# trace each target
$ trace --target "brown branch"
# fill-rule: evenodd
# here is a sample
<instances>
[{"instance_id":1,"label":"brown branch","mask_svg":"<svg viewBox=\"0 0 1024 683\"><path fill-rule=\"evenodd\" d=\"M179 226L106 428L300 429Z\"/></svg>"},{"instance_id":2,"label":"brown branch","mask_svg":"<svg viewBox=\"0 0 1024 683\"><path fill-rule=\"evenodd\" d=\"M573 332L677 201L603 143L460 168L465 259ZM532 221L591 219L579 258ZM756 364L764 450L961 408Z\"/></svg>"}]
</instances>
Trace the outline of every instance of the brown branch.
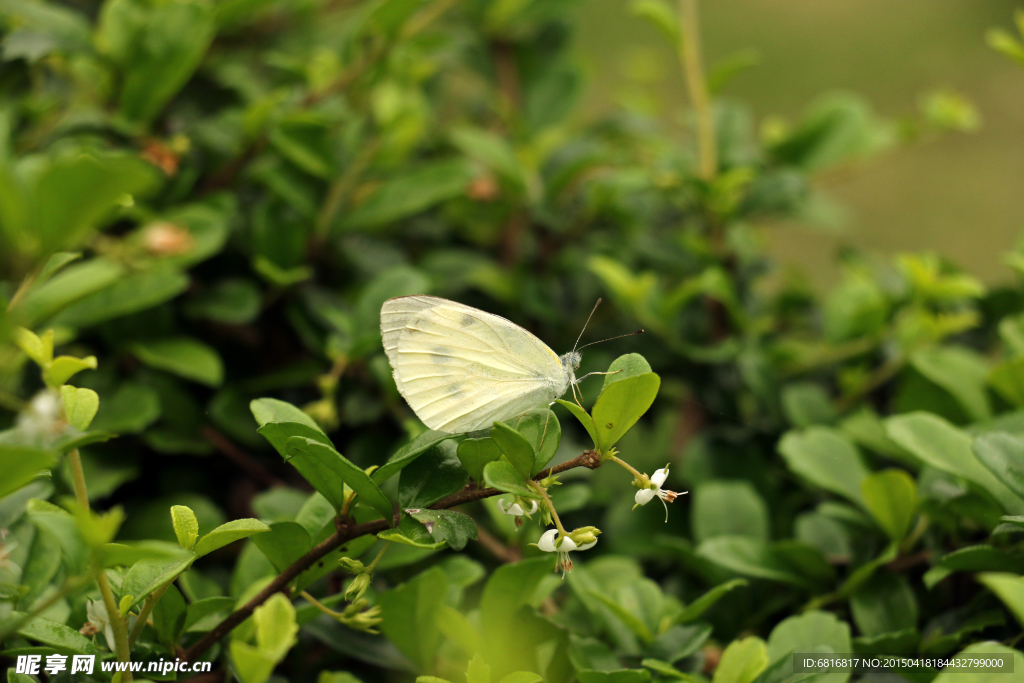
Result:
<instances>
[{"instance_id":1,"label":"brown branch","mask_svg":"<svg viewBox=\"0 0 1024 683\"><path fill-rule=\"evenodd\" d=\"M888 563L885 567L894 572L903 572L920 564L929 562L931 558L931 552L926 549L914 554L900 557Z\"/></svg>"},{"instance_id":2,"label":"brown branch","mask_svg":"<svg viewBox=\"0 0 1024 683\"><path fill-rule=\"evenodd\" d=\"M340 521L336 532L313 548L280 574L246 604L231 614L184 652L183 657L186 661L195 661L199 656L249 617L253 611L277 592L287 592L288 584L303 572L332 551L361 536L379 533L390 527L388 521L383 519L350 526ZM438 502L431 508L446 509L503 493L496 489L471 486ZM601 462L597 452L588 450L579 456L557 466L545 469L536 475L535 480L541 480L548 476L581 466L594 469L600 466Z\"/></svg>"},{"instance_id":3,"label":"brown branch","mask_svg":"<svg viewBox=\"0 0 1024 683\"><path fill-rule=\"evenodd\" d=\"M249 475L252 479L269 488L285 484L268 469L241 449L212 426L207 425L202 428L201 435Z\"/></svg>"}]
</instances>

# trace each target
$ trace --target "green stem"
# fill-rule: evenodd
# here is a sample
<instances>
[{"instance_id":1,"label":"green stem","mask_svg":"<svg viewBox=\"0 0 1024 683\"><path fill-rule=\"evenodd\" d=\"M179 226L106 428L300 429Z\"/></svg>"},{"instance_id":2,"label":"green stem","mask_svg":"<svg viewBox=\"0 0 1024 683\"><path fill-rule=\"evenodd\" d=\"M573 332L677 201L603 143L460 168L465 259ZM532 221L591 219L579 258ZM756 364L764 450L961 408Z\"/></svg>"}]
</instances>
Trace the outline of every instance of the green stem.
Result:
<instances>
[{"instance_id":1,"label":"green stem","mask_svg":"<svg viewBox=\"0 0 1024 683\"><path fill-rule=\"evenodd\" d=\"M308 601L321 612L336 619L342 618L345 616L340 612L336 612L320 602L307 592L305 591L300 591L300 595Z\"/></svg>"},{"instance_id":2,"label":"green stem","mask_svg":"<svg viewBox=\"0 0 1024 683\"><path fill-rule=\"evenodd\" d=\"M608 458L621 466L631 472L636 480L642 481L647 477L621 459L614 455L610 455Z\"/></svg>"},{"instance_id":3,"label":"green stem","mask_svg":"<svg viewBox=\"0 0 1024 683\"><path fill-rule=\"evenodd\" d=\"M150 615L156 604L172 584L172 580L149 595L145 600L141 608L134 626L129 634L128 641L129 646L133 645L138 638L147 622Z\"/></svg>"},{"instance_id":4,"label":"green stem","mask_svg":"<svg viewBox=\"0 0 1024 683\"><path fill-rule=\"evenodd\" d=\"M545 489L536 482L531 480L529 483L539 492L542 497L544 502L548 509L556 526L560 533L560 537L566 536L568 535L563 526L553 504L548 495Z\"/></svg>"},{"instance_id":5,"label":"green stem","mask_svg":"<svg viewBox=\"0 0 1024 683\"><path fill-rule=\"evenodd\" d=\"M118 661L125 663L130 662L130 651L125 617L121 615L105 573L101 566L97 574L97 582L108 614L108 618L114 635L116 653ZM132 676L130 670L124 670L121 681L132 681Z\"/></svg>"},{"instance_id":6,"label":"green stem","mask_svg":"<svg viewBox=\"0 0 1024 683\"><path fill-rule=\"evenodd\" d=\"M389 541L388 540L378 553L374 560L371 563L371 564L365 567L366 571L371 572L373 571L393 541Z\"/></svg>"},{"instance_id":7,"label":"green stem","mask_svg":"<svg viewBox=\"0 0 1024 683\"><path fill-rule=\"evenodd\" d=\"M89 510L89 503L84 472L80 455L78 448L69 452L69 462L71 467L73 482L77 504L86 510Z\"/></svg>"},{"instance_id":8,"label":"green stem","mask_svg":"<svg viewBox=\"0 0 1024 683\"><path fill-rule=\"evenodd\" d=\"M701 50L698 5L698 0L679 0L679 14L681 43L679 47L680 58L696 119L698 150L698 173L703 180L711 180L716 176L718 166L713 113L711 102L704 71Z\"/></svg>"},{"instance_id":9,"label":"green stem","mask_svg":"<svg viewBox=\"0 0 1024 683\"><path fill-rule=\"evenodd\" d=\"M114 634L116 654L119 662L130 662L130 648L129 644L126 619L121 614L102 566L97 568L96 575L96 580L108 613L108 619ZM78 449L73 449L69 454L69 460L71 467L74 488L77 502L85 511L89 511L89 503L83 467ZM132 681L132 676L130 671L124 671L121 681Z\"/></svg>"}]
</instances>

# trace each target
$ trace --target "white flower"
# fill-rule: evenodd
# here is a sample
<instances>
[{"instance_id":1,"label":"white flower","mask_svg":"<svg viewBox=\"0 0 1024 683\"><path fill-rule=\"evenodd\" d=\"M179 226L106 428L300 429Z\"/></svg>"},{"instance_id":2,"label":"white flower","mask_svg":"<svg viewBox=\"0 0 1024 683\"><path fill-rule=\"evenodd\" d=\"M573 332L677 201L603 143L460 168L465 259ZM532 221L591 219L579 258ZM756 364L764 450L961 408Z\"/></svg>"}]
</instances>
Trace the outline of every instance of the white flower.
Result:
<instances>
[{"instance_id":1,"label":"white flower","mask_svg":"<svg viewBox=\"0 0 1024 683\"><path fill-rule=\"evenodd\" d=\"M84 634L93 635L100 633L104 634L108 647L111 651L115 651L115 640L112 626L109 621L109 615L105 605L102 601L89 600L87 603L87 612L88 622L82 628L80 632Z\"/></svg>"},{"instance_id":2,"label":"white flower","mask_svg":"<svg viewBox=\"0 0 1024 683\"><path fill-rule=\"evenodd\" d=\"M593 527L584 527L559 538L559 529L551 529L545 532L539 540L537 546L541 551L557 553L556 572L560 567L564 577L566 572L572 570L572 562L569 556L569 552L589 550L597 543L596 535L601 532ZM574 541L573 535L577 537Z\"/></svg>"},{"instance_id":3,"label":"white flower","mask_svg":"<svg viewBox=\"0 0 1024 683\"><path fill-rule=\"evenodd\" d=\"M641 506L645 505L657 496L662 502L666 513L665 521L667 524L668 518L668 510L666 502L672 502L679 496L688 492L679 493L661 488L667 478L669 471L668 465L664 468L658 469L649 479L650 485L639 490L635 495L635 500L636 506Z\"/></svg>"},{"instance_id":4,"label":"white flower","mask_svg":"<svg viewBox=\"0 0 1024 683\"><path fill-rule=\"evenodd\" d=\"M529 511L524 511L524 506L527 502L517 496L512 502L508 502L501 499L497 499L497 506L500 512L506 515L515 517L515 522L517 527L521 527L523 523L522 519L524 516L528 518L538 510L538 504L536 500L530 500L530 507Z\"/></svg>"},{"instance_id":5,"label":"white flower","mask_svg":"<svg viewBox=\"0 0 1024 683\"><path fill-rule=\"evenodd\" d=\"M62 404L57 393L48 388L37 393L19 415L16 421L16 427L29 438L37 442L51 438L65 427L62 417Z\"/></svg>"}]
</instances>

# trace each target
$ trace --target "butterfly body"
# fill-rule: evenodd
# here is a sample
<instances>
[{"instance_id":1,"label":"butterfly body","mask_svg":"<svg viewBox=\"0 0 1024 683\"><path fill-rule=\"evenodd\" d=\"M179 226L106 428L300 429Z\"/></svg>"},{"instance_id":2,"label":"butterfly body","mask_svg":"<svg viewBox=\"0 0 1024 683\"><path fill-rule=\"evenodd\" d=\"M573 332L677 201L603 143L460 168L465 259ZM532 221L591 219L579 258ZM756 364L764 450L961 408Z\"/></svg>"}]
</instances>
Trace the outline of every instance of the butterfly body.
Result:
<instances>
[{"instance_id":1,"label":"butterfly body","mask_svg":"<svg viewBox=\"0 0 1024 683\"><path fill-rule=\"evenodd\" d=\"M430 296L409 296L386 300L381 311L381 328L384 345L398 390L419 418L430 428L452 433L473 431L489 427L493 422L513 418L531 409L546 405L565 393L576 380L574 373L582 357L575 351L559 356L533 334L502 317L448 300Z\"/></svg>"}]
</instances>

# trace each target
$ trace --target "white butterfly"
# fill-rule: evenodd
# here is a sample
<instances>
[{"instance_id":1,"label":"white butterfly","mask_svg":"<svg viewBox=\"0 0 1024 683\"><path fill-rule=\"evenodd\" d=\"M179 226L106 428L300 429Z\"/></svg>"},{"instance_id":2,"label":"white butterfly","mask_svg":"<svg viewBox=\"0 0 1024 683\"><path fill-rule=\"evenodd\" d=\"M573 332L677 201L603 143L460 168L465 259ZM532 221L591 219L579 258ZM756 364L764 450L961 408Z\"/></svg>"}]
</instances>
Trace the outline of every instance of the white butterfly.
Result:
<instances>
[{"instance_id":1,"label":"white butterfly","mask_svg":"<svg viewBox=\"0 0 1024 683\"><path fill-rule=\"evenodd\" d=\"M381 327L384 345L398 390L422 422L432 429L454 434L488 428L492 423L516 417L534 408L550 404L578 382L574 374L582 355L576 350L560 356L530 332L502 317L445 299L429 296L407 296L386 300L381 309Z\"/></svg>"}]
</instances>

